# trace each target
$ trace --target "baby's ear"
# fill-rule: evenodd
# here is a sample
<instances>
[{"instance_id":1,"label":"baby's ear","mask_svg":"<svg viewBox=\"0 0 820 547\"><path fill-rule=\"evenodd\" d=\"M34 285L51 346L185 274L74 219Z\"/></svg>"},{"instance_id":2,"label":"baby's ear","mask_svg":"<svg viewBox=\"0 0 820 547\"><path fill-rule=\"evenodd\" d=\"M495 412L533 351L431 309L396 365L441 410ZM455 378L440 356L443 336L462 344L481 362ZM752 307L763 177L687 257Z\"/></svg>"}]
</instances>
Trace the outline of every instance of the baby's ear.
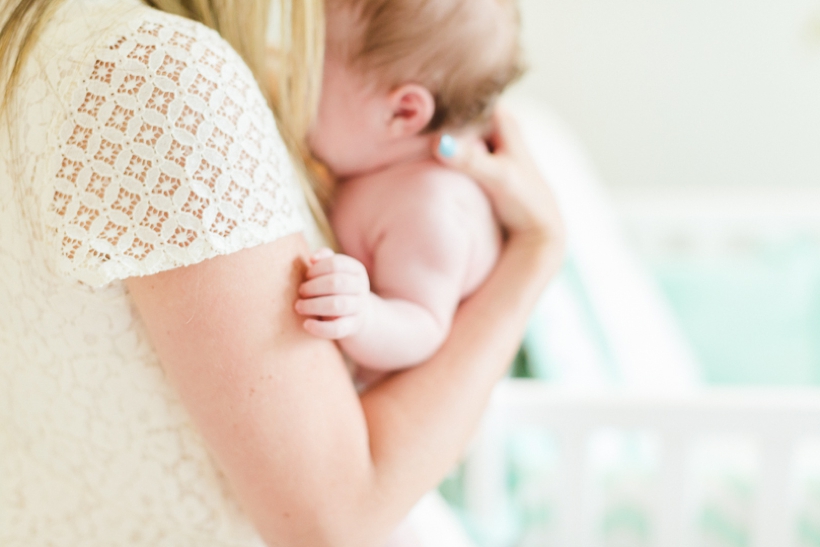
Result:
<instances>
[{"instance_id":1,"label":"baby's ear","mask_svg":"<svg viewBox=\"0 0 820 547\"><path fill-rule=\"evenodd\" d=\"M392 112L392 117L389 122L389 132L395 137L405 137L417 135L426 128L433 117L435 112L435 100L431 92L424 86L417 84L410 83L402 85L391 91L388 98Z\"/></svg>"}]
</instances>

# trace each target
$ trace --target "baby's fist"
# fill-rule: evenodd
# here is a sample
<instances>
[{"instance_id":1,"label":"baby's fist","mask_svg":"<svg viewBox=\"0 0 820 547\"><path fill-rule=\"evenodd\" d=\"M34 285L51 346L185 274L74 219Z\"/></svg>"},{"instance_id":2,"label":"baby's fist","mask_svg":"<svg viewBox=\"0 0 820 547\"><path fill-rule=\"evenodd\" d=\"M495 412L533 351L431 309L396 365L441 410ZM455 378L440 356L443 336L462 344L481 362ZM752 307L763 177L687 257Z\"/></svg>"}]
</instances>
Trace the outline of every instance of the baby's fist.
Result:
<instances>
[{"instance_id":1,"label":"baby's fist","mask_svg":"<svg viewBox=\"0 0 820 547\"><path fill-rule=\"evenodd\" d=\"M370 289L369 280L365 267L357 260L349 256L335 253L329 249L322 249L311 257L305 280L299 287L300 299L296 301L295 309L300 315L309 316L303 323L305 330L315 336L328 339L341 339L357 333L361 329L370 310Z\"/></svg>"}]
</instances>

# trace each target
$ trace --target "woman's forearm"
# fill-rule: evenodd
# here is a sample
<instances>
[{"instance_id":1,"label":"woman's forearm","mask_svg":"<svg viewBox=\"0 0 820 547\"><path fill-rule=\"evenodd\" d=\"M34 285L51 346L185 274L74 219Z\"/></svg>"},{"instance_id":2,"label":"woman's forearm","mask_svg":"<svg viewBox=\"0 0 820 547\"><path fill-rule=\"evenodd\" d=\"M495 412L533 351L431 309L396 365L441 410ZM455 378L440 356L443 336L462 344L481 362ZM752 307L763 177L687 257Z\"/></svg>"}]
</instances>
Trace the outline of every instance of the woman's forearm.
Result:
<instances>
[{"instance_id":1,"label":"woman's forearm","mask_svg":"<svg viewBox=\"0 0 820 547\"><path fill-rule=\"evenodd\" d=\"M537 242L514 240L509 243L492 274L479 291L462 304L458 311L449 337L437 354L426 363L395 375L363 395L362 404L367 422L378 494L365 498L369 500L391 499L394 503L361 508L369 514L384 519L383 526L390 526L425 492L439 482L460 456L479 420L494 385L503 376L517 349L531 310L558 265L560 253Z\"/></svg>"},{"instance_id":2,"label":"woman's forearm","mask_svg":"<svg viewBox=\"0 0 820 547\"><path fill-rule=\"evenodd\" d=\"M150 334L168 376L248 514L270 546L374 547L383 541L422 493L437 483L457 459L477 421L495 381L501 377L518 344L530 310L555 267L556 253L543 245L512 239L488 280L459 310L449 338L432 360L393 377L358 399L334 343L307 335L293 309L308 250L301 236L289 236L274 242L188 267L128 281L128 287Z\"/></svg>"}]
</instances>

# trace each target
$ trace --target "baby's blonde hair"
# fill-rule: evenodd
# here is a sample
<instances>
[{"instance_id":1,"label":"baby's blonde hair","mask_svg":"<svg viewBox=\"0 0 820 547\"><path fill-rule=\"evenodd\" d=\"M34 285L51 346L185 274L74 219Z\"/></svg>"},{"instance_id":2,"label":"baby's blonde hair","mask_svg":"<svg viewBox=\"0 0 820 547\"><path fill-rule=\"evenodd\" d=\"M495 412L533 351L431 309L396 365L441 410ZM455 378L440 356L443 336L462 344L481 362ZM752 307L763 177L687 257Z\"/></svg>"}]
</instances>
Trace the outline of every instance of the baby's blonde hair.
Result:
<instances>
[{"instance_id":1,"label":"baby's blonde hair","mask_svg":"<svg viewBox=\"0 0 820 547\"><path fill-rule=\"evenodd\" d=\"M350 65L367 73L375 74L379 84L393 87L409 81L423 85L430 90L435 99L436 110L426 130L432 131L462 127L484 119L490 112L497 96L524 72L521 49L518 41L519 17L515 0L327 0L328 16L337 16L341 13L354 17L356 34L329 38L329 47L342 53ZM348 45L339 42L349 40Z\"/></svg>"}]
</instances>

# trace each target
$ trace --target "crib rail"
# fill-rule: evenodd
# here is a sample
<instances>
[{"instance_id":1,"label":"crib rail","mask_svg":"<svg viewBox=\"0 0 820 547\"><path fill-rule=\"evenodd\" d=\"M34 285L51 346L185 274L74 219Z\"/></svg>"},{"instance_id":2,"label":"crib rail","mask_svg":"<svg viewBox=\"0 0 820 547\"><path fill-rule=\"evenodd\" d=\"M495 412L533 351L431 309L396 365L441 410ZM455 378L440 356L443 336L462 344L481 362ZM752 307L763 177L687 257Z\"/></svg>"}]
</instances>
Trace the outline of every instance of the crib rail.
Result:
<instances>
[{"instance_id":1,"label":"crib rail","mask_svg":"<svg viewBox=\"0 0 820 547\"><path fill-rule=\"evenodd\" d=\"M560 452L562 485L559 496L560 544L565 547L586 547L593 544L586 509L587 443L591 435L602 427L651 432L660 442L660 457L657 463L658 517L650 544L660 547L688 547L694 544L686 519L686 491L690 473L687 457L697 440L709 436L741 436L757 446L758 478L755 499L755 512L749 544L755 547L785 547L794 544L794 527L789 503L797 443L808 436L820 437L820 389L800 389L712 388L676 393L613 391L568 391L531 380L510 380L498 387L465 470L465 498L468 508L477 519L490 518L497 510L505 485L502 434L515 427L534 426L550 431L557 439Z\"/></svg>"}]
</instances>

